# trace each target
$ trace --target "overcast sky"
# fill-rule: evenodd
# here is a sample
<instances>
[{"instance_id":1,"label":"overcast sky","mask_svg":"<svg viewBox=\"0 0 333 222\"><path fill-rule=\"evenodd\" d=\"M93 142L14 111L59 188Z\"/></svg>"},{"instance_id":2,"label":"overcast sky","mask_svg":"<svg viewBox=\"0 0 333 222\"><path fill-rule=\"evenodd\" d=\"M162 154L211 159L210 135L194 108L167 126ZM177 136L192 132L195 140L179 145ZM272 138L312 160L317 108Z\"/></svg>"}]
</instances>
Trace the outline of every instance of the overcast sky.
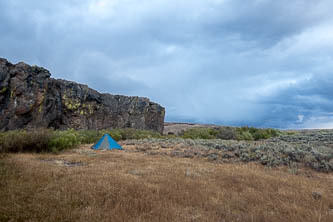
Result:
<instances>
[{"instance_id":1,"label":"overcast sky","mask_svg":"<svg viewBox=\"0 0 333 222\"><path fill-rule=\"evenodd\" d=\"M0 57L6 58L13 63L21 61L42 66L50 70L54 78L61 78L87 84L92 88L113 94L135 95L147 97L166 107L166 121L184 121L230 125L245 125L261 127L294 128L333 128L333 0L327 0L178 0L60 0L56 1L34 0L0 0Z\"/></svg>"}]
</instances>

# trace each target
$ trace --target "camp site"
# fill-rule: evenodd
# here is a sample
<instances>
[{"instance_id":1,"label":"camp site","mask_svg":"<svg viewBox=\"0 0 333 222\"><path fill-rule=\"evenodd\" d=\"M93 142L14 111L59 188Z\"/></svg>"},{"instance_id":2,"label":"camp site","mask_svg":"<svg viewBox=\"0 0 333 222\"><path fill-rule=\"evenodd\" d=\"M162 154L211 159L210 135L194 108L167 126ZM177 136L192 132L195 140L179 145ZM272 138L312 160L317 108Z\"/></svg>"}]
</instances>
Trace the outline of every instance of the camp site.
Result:
<instances>
[{"instance_id":1,"label":"camp site","mask_svg":"<svg viewBox=\"0 0 333 222\"><path fill-rule=\"evenodd\" d=\"M0 0L0 222L333 222L333 0L89 0Z\"/></svg>"},{"instance_id":2,"label":"camp site","mask_svg":"<svg viewBox=\"0 0 333 222\"><path fill-rule=\"evenodd\" d=\"M156 217L160 221L218 221L222 218L231 221L238 219L244 221L251 217L255 221L315 221L320 217L325 221L331 221L332 216L330 208L332 204L332 173L322 172L323 168L310 167L309 157L287 164L277 162L284 154L279 154L277 143L264 140L238 140L196 139L189 137L197 137L199 133L204 139L212 131L208 128L190 128L181 136L171 134L162 136L153 132L133 130L115 130L107 132L72 131L54 132L52 144L59 146L59 151L54 146L52 152L23 152L2 154L1 161L0 219L4 221L11 219L18 221L27 219L35 221L156 221ZM272 138L287 146L286 140L297 140L307 138L303 145L315 142L322 135L333 135L329 130L313 138L305 133ZM28 141L33 136L36 143L41 138L39 133L16 132L10 140L18 145ZM251 156L259 154L255 147L261 147L260 156L276 154L268 159L260 158L251 160ZM245 149L245 145L252 149L253 153ZM236 153L246 158L241 160ZM167 127L166 131L174 130ZM71 145L74 147L62 149ZM66 147L60 144L67 143ZM75 140L82 139L80 143ZM178 125L172 127L178 129ZM12 136L7 133L6 137Z\"/></svg>"}]
</instances>

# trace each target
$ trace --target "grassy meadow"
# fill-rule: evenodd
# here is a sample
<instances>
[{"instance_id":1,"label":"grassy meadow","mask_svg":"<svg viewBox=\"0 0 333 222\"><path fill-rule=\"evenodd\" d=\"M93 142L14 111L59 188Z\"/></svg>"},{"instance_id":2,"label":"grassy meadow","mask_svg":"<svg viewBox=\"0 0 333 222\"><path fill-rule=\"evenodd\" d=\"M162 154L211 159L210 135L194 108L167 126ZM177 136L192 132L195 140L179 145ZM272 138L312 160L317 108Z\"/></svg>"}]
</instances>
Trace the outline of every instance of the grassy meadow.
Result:
<instances>
[{"instance_id":1,"label":"grassy meadow","mask_svg":"<svg viewBox=\"0 0 333 222\"><path fill-rule=\"evenodd\" d=\"M10 150L0 153L0 222L9 221L323 221L333 221L333 174L318 172L306 167L299 166L296 172L288 166L267 167L257 162L225 162L211 159L212 153L189 156L187 151L191 149L192 153L208 151L204 144L214 140L201 140L195 145L196 139L188 139L171 135L167 137L143 131L124 130L117 132L124 150L98 151L90 149L91 144L83 145L96 140L103 132L73 131L45 132L49 136L47 140L37 139L38 135L29 140L30 132L20 131L21 145L18 150ZM237 143L243 146L254 146L260 144L260 141L246 142L230 140L222 143L227 147ZM10 132L2 133L1 144L3 149L12 146L8 140ZM39 141L40 147L52 147L51 149L33 148L24 150L24 148L33 146L31 141ZM62 132L68 136L62 142L54 143ZM190 146L177 143L170 143L178 140L187 142ZM173 155L181 150L187 155ZM221 156L226 151L221 150Z\"/></svg>"}]
</instances>

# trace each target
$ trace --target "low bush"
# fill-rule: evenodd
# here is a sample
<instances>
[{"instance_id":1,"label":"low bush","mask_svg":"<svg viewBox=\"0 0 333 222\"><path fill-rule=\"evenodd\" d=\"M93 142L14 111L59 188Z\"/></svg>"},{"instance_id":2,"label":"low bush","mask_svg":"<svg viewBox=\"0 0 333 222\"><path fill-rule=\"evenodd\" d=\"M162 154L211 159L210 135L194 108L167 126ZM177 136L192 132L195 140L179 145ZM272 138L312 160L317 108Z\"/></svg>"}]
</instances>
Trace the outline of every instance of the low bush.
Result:
<instances>
[{"instance_id":1,"label":"low bush","mask_svg":"<svg viewBox=\"0 0 333 222\"><path fill-rule=\"evenodd\" d=\"M103 131L93 130L79 130L78 133L78 140L79 140L81 144L87 144L94 143L105 133L103 129Z\"/></svg>"},{"instance_id":2,"label":"low bush","mask_svg":"<svg viewBox=\"0 0 333 222\"><path fill-rule=\"evenodd\" d=\"M140 130L129 128L124 129L100 130L74 130L72 129L63 131L47 129L38 129L30 131L22 130L9 131L0 133L0 153L9 152L58 152L65 149L73 148L80 144L89 144L97 142L104 134L108 133L117 141L122 140L156 138L175 137L175 135L169 136L161 136L161 134L157 132L145 130ZM255 140L266 139L280 135L280 131L272 129L260 129L252 127L242 127L238 128L232 127L228 127L208 128L200 127L198 128L191 128L181 133L180 136L185 139L200 139L249 140Z\"/></svg>"},{"instance_id":3,"label":"low bush","mask_svg":"<svg viewBox=\"0 0 333 222\"><path fill-rule=\"evenodd\" d=\"M160 133L152 131L146 130L139 130L131 128L126 128L124 129L114 129L109 132L110 135L117 141L121 140L136 139L155 138L160 138L162 137Z\"/></svg>"},{"instance_id":4,"label":"low bush","mask_svg":"<svg viewBox=\"0 0 333 222\"><path fill-rule=\"evenodd\" d=\"M247 140L251 141L255 139L253 138L252 134L248 131L240 131L237 137L237 140Z\"/></svg>"},{"instance_id":5,"label":"low bush","mask_svg":"<svg viewBox=\"0 0 333 222\"><path fill-rule=\"evenodd\" d=\"M121 140L134 139L159 138L162 136L157 132L152 132L154 131L129 129L96 130L75 130L71 129L62 131L58 130L44 129L38 129L30 131L22 130L17 130L0 133L0 153L13 152L58 152L65 149L73 148L81 144L89 144L97 142L105 133L109 134L117 141Z\"/></svg>"},{"instance_id":6,"label":"low bush","mask_svg":"<svg viewBox=\"0 0 333 222\"><path fill-rule=\"evenodd\" d=\"M231 127L222 127L218 129L217 138L217 139L230 140L234 140L238 139L237 132L235 128Z\"/></svg>"},{"instance_id":7,"label":"low bush","mask_svg":"<svg viewBox=\"0 0 333 222\"><path fill-rule=\"evenodd\" d=\"M180 136L185 139L213 139L234 140L254 140L269 139L269 138L278 136L282 133L278 130L272 129L262 129L251 127L244 126L246 127L225 127L207 128L201 127L195 128L191 128L181 133Z\"/></svg>"},{"instance_id":8,"label":"low bush","mask_svg":"<svg viewBox=\"0 0 333 222\"><path fill-rule=\"evenodd\" d=\"M243 127L237 128L238 139L241 140L254 140L269 139L269 138L278 136L282 133L278 130L269 128L263 129L252 127L245 126Z\"/></svg>"},{"instance_id":9,"label":"low bush","mask_svg":"<svg viewBox=\"0 0 333 222\"><path fill-rule=\"evenodd\" d=\"M4 133L1 133L0 140L0 147L1 147L0 151L5 152L19 152L26 151L39 152L47 150L47 152L49 148L48 144L51 139L52 135L52 131L47 129L42 130L27 131L23 130L17 130Z\"/></svg>"},{"instance_id":10,"label":"low bush","mask_svg":"<svg viewBox=\"0 0 333 222\"><path fill-rule=\"evenodd\" d=\"M185 139L216 139L219 132L217 129L209 128L205 128L201 127L199 128L191 128L183 132L182 132L180 136Z\"/></svg>"},{"instance_id":11,"label":"low bush","mask_svg":"<svg viewBox=\"0 0 333 222\"><path fill-rule=\"evenodd\" d=\"M68 130L64 131L54 131L51 139L49 142L48 146L51 151L56 152L60 151L65 149L72 148L80 144L80 135L78 131L71 130Z\"/></svg>"}]
</instances>

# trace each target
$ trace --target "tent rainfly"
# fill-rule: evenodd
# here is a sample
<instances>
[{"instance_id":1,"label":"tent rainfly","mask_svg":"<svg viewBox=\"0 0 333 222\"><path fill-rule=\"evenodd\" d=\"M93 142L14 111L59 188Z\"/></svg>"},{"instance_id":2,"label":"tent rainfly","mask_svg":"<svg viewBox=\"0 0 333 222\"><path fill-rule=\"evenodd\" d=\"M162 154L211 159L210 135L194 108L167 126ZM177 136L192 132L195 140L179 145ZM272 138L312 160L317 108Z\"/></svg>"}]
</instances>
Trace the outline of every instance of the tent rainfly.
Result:
<instances>
[{"instance_id":1,"label":"tent rainfly","mask_svg":"<svg viewBox=\"0 0 333 222\"><path fill-rule=\"evenodd\" d=\"M110 149L110 150L114 149L123 150L123 149L109 134L105 134L98 142L91 147L91 148L96 150L103 149Z\"/></svg>"}]
</instances>

